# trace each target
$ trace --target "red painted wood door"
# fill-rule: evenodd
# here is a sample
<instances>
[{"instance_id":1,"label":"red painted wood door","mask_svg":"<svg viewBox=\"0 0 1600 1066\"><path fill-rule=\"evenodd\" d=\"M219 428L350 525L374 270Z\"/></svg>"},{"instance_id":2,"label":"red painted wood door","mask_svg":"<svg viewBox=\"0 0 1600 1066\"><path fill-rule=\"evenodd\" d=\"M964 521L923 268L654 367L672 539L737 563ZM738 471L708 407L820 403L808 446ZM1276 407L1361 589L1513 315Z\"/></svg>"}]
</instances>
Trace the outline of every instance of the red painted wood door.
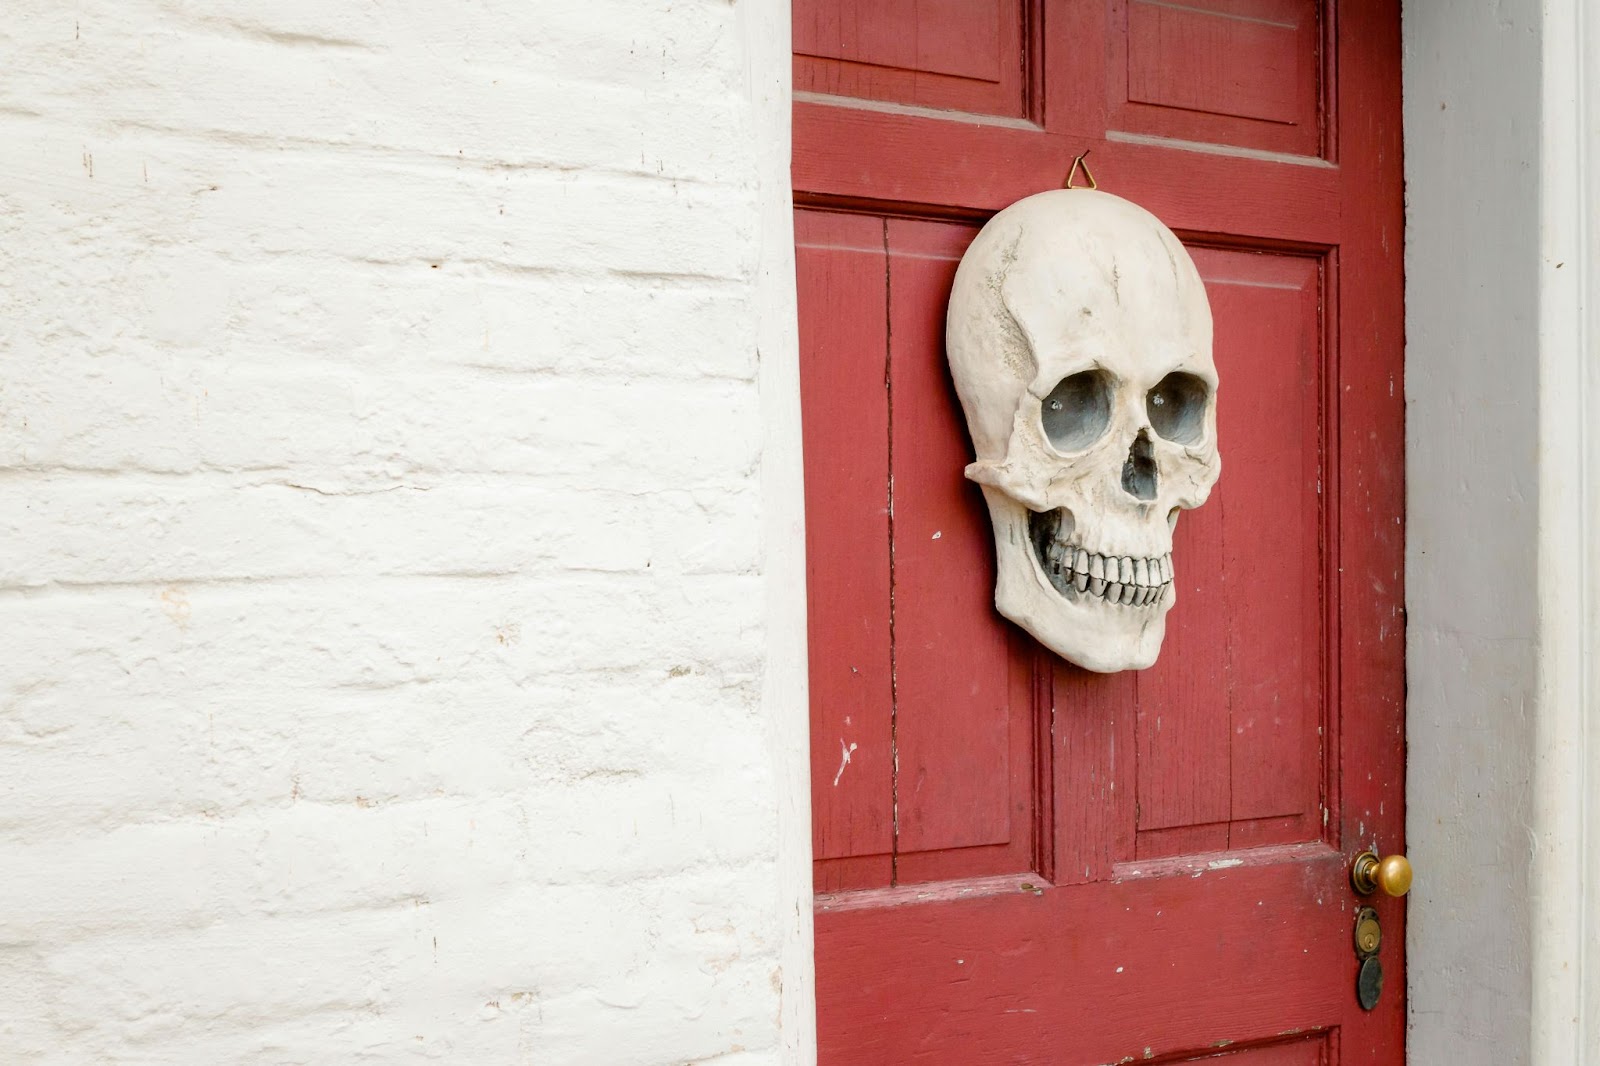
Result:
<instances>
[{"instance_id":1,"label":"red painted wood door","mask_svg":"<svg viewBox=\"0 0 1600 1066\"><path fill-rule=\"evenodd\" d=\"M1386 986L1375 1011L1358 1007L1349 862L1364 846L1403 850L1402 327L1399 12L1394 0L794 0L796 220L807 485L818 1001L823 1064L1105 1063L1221 1059L1242 1066L1403 1062L1404 902L1379 898ZM1181 590L1158 665L1146 672L1093 676L1056 659L994 613L992 549L980 494L961 474L972 453L942 353L943 318L955 263L985 217L1025 195L1059 185L1082 150L1102 187L1150 208L1189 244L1213 301L1223 475L1211 502L1179 520L1174 556Z\"/></svg>"}]
</instances>

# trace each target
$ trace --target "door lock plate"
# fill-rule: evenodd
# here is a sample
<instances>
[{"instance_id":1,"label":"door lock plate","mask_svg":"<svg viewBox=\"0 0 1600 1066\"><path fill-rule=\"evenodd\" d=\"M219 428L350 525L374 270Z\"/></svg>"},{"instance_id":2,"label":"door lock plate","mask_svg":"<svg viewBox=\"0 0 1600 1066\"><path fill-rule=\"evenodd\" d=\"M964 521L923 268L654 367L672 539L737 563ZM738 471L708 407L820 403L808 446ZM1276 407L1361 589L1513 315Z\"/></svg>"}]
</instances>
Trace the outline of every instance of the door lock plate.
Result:
<instances>
[{"instance_id":1,"label":"door lock plate","mask_svg":"<svg viewBox=\"0 0 1600 1066\"><path fill-rule=\"evenodd\" d=\"M1380 999L1383 981L1383 971L1381 963L1377 956L1382 944L1382 932L1378 913L1373 907L1358 907L1353 934L1353 945L1359 964L1356 989L1358 1001L1363 1010L1372 1011Z\"/></svg>"},{"instance_id":2,"label":"door lock plate","mask_svg":"<svg viewBox=\"0 0 1600 1066\"><path fill-rule=\"evenodd\" d=\"M1382 932L1377 913L1373 908L1363 907L1358 910L1354 934L1354 945L1357 956L1363 959L1376 955L1382 943Z\"/></svg>"}]
</instances>

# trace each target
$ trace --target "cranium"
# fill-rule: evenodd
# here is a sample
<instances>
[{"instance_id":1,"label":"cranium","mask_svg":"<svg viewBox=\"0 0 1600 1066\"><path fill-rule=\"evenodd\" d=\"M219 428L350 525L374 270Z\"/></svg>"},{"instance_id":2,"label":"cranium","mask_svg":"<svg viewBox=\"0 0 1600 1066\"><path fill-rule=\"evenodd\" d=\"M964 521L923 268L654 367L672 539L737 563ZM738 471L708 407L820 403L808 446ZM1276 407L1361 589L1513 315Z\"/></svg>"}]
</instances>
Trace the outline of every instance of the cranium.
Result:
<instances>
[{"instance_id":1,"label":"cranium","mask_svg":"<svg viewBox=\"0 0 1600 1066\"><path fill-rule=\"evenodd\" d=\"M1211 314L1202 282L1190 257L1172 232L1142 207L1104 192L1072 188L1041 193L1012 204L988 222L965 253L956 275L947 317L947 355L977 456L965 475L981 485L992 522L997 554L996 608L1056 653L1093 671L1148 668L1157 658L1175 591L1171 541L1179 510L1202 505L1219 475Z\"/></svg>"}]
</instances>

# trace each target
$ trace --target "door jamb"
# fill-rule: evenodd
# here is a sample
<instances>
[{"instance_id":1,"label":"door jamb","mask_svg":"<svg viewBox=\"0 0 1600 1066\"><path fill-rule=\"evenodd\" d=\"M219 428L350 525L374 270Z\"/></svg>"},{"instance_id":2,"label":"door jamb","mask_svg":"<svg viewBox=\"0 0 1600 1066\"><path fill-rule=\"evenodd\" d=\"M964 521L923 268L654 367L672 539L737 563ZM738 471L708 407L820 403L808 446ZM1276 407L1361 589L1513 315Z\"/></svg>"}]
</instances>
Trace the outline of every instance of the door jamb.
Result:
<instances>
[{"instance_id":1,"label":"door jamb","mask_svg":"<svg viewBox=\"0 0 1600 1066\"><path fill-rule=\"evenodd\" d=\"M1409 0L1404 8L1407 359L1408 844L1418 876L1407 919L1411 1061L1477 1064L1599 1062L1600 923L1585 920L1600 902L1600 771L1600 729L1590 729L1600 683L1600 429L1588 415L1600 401L1600 372L1592 371L1600 329L1600 19L1579 0L1505 0L1491 7L1436 0Z\"/></svg>"}]
</instances>

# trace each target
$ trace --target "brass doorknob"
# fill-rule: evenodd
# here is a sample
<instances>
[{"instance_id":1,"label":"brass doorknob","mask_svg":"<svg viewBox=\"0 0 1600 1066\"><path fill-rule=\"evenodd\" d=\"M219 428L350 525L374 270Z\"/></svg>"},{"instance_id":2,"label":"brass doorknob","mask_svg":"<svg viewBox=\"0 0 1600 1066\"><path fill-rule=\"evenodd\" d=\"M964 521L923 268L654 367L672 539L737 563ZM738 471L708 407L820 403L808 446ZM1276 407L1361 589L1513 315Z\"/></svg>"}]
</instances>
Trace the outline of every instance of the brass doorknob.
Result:
<instances>
[{"instance_id":1,"label":"brass doorknob","mask_svg":"<svg viewBox=\"0 0 1600 1066\"><path fill-rule=\"evenodd\" d=\"M1398 897L1405 896L1411 887L1413 876L1412 866L1404 855L1395 854L1380 858L1374 851L1365 851L1356 857L1351 867L1351 884L1355 891L1362 895L1369 895L1380 888L1388 895Z\"/></svg>"}]
</instances>

